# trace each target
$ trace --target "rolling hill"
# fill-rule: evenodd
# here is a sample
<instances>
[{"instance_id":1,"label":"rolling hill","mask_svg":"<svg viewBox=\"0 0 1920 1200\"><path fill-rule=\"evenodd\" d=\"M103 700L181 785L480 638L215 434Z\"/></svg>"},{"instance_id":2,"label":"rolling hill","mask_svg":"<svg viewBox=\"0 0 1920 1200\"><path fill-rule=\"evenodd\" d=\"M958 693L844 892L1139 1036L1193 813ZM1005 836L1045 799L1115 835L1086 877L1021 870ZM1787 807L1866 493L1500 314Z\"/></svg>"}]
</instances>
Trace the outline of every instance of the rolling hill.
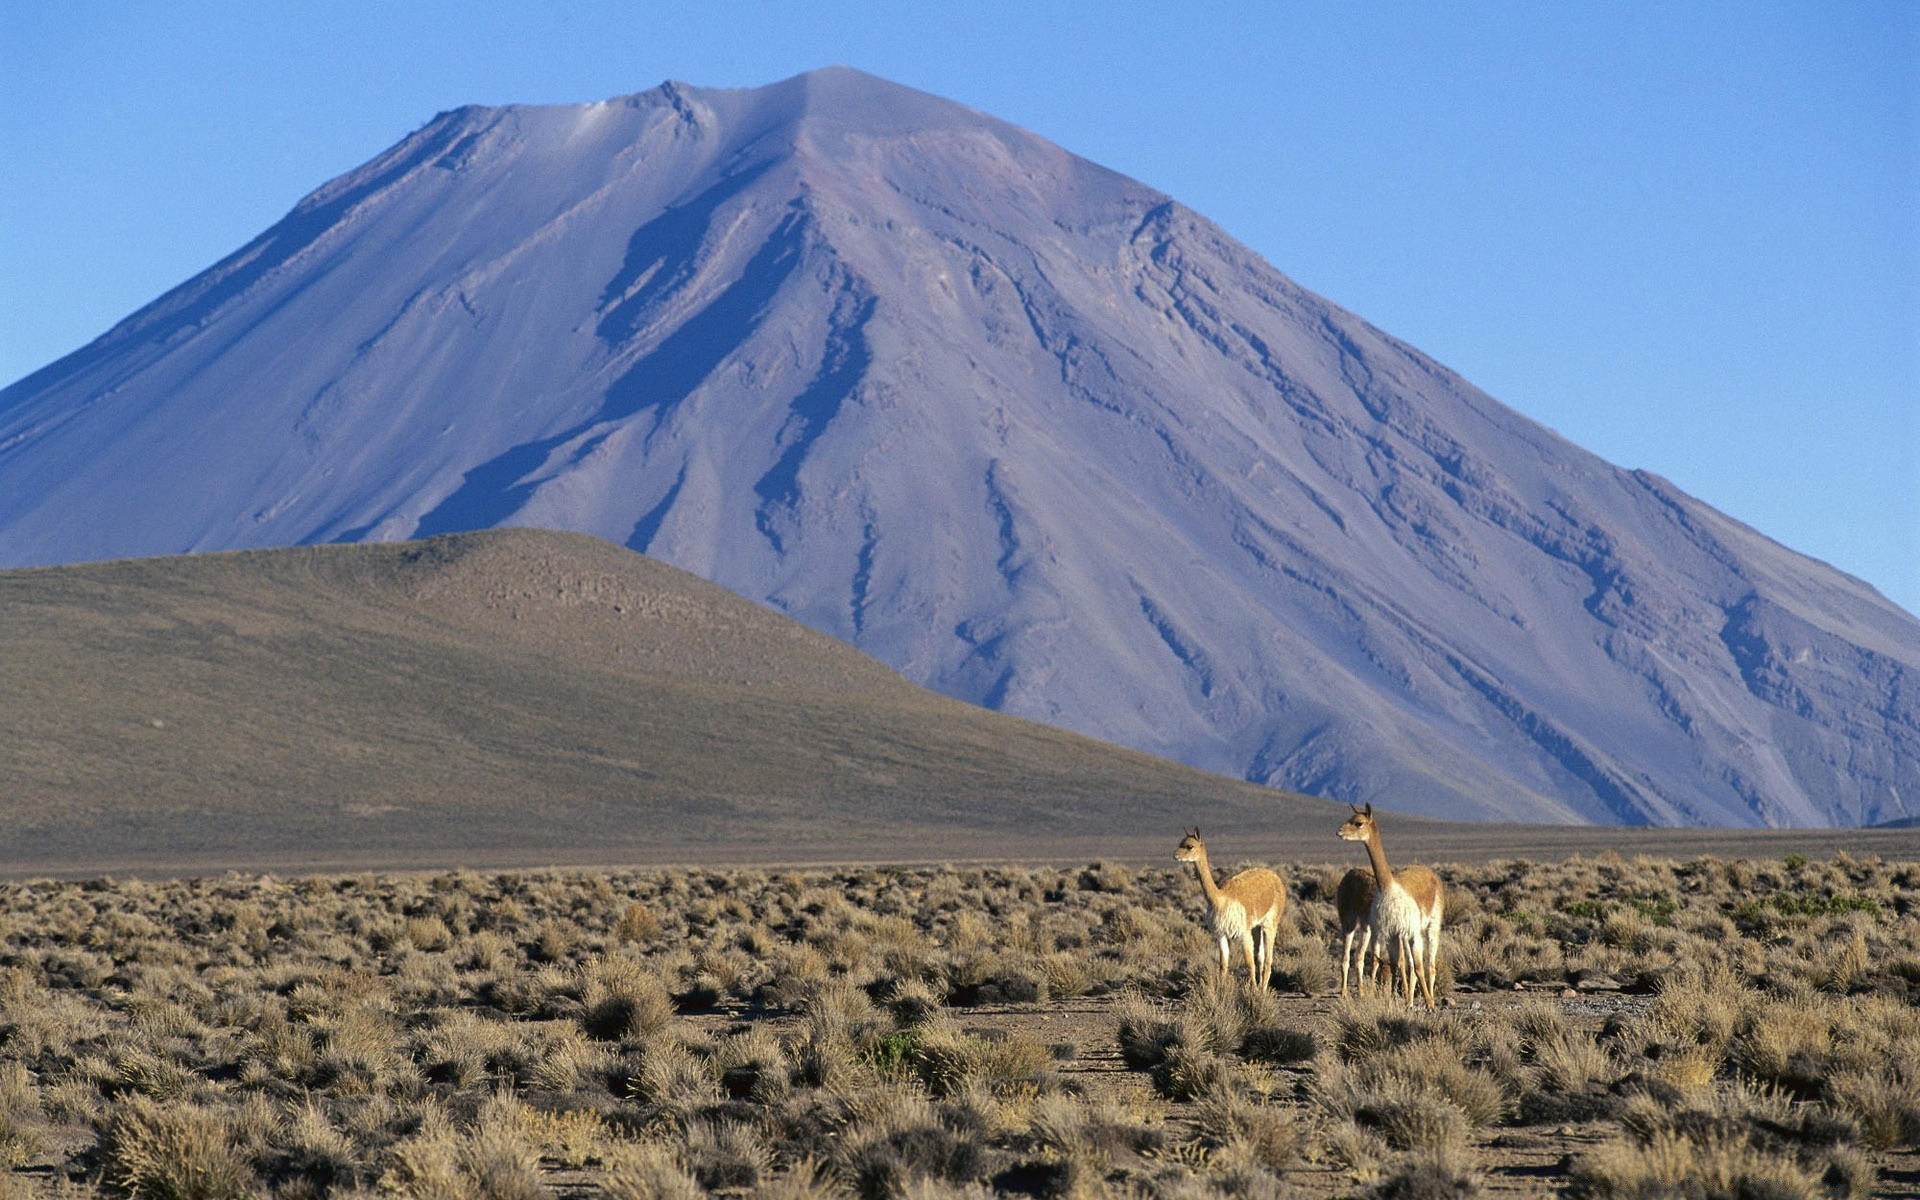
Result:
<instances>
[{"instance_id":1,"label":"rolling hill","mask_svg":"<svg viewBox=\"0 0 1920 1200\"><path fill-rule=\"evenodd\" d=\"M771 859L966 858L978 845L1097 848L1104 836L1148 835L1172 845L1183 822L1325 837L1336 807L1216 776L927 693L866 656L677 569L585 535L506 529L408 543L255 551L0 572L0 660L7 664L1 738L0 871L294 865L699 861L713 853Z\"/></svg>"}]
</instances>

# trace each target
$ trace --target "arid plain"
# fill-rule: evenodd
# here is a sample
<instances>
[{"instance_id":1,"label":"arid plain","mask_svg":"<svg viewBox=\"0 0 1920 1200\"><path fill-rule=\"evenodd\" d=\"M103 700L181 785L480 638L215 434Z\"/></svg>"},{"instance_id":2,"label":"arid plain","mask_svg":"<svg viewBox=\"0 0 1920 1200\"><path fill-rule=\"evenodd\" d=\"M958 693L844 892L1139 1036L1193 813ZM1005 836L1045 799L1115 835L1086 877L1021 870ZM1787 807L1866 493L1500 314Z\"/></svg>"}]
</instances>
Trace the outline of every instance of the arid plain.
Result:
<instances>
[{"instance_id":1,"label":"arid plain","mask_svg":"<svg viewBox=\"0 0 1920 1200\"><path fill-rule=\"evenodd\" d=\"M1336 885L1365 855L1333 836L1348 808L1221 779L926 695L879 666L717 590L590 539L509 531L398 547L344 547L0 573L0 642L8 661L6 804L0 817L0 1084L0 1195L254 1196L1687 1195L1920 1195L1920 831L1785 832L1459 826L1380 814L1393 862L1434 866L1448 899L1436 1012L1338 994ZM1171 856L1184 828L1203 827L1218 869L1276 868L1289 897L1269 992L1221 980L1199 880Z\"/></svg>"}]
</instances>

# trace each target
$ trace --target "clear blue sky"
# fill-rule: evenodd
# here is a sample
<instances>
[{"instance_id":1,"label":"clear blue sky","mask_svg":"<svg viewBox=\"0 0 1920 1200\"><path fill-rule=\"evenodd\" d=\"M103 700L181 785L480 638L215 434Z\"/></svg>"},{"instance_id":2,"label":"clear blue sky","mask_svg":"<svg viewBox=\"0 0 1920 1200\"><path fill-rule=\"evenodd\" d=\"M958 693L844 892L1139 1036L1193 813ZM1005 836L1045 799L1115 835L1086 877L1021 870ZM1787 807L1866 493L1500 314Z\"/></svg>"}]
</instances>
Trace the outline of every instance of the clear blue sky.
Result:
<instances>
[{"instance_id":1,"label":"clear blue sky","mask_svg":"<svg viewBox=\"0 0 1920 1200\"><path fill-rule=\"evenodd\" d=\"M670 77L705 86L756 86L827 64L851 65L1001 116L1167 192L1215 220L1287 274L1450 365L1495 396L1618 464L1652 470L1783 542L1863 577L1913 612L1920 608L1920 4L1905 0L1348 3L1093 3L589 2L105 3L0 2L0 385L83 345L123 316L252 238L318 184L368 159L439 111L465 103L582 102L647 89Z\"/></svg>"}]
</instances>

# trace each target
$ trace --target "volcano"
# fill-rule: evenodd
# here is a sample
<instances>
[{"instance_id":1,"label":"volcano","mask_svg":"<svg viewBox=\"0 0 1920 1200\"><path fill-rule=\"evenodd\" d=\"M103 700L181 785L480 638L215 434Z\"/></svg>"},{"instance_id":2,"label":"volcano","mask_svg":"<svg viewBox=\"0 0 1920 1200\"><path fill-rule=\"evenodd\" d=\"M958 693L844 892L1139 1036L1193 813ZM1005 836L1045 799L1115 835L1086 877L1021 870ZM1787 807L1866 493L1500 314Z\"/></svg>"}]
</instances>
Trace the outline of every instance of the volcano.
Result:
<instances>
[{"instance_id":1,"label":"volcano","mask_svg":"<svg viewBox=\"0 0 1920 1200\"><path fill-rule=\"evenodd\" d=\"M1426 356L1297 285L1201 216L1159 193L979 111L838 67L756 89L661 88L588 106L468 107L444 113L366 165L321 187L260 237L72 354L0 392L0 567L332 542L389 541L508 525L583 531L665 560L845 641L947 695L1256 782L1422 814L1484 820L1750 826L1860 825L1920 816L1920 622L1855 579L1784 547L1651 475L1613 466L1510 410Z\"/></svg>"}]
</instances>

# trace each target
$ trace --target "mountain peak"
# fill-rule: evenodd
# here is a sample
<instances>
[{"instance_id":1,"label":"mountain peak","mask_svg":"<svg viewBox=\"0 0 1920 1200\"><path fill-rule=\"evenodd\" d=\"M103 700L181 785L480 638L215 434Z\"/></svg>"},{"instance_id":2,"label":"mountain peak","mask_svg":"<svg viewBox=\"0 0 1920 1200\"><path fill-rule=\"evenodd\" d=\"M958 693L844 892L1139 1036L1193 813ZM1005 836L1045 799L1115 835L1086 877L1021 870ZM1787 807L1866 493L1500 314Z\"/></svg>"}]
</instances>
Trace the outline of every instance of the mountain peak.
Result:
<instances>
[{"instance_id":1,"label":"mountain peak","mask_svg":"<svg viewBox=\"0 0 1920 1200\"><path fill-rule=\"evenodd\" d=\"M662 86L598 104L455 110L311 195L279 224L78 353L0 394L0 566L318 542L384 541L513 524L575 530L659 557L800 620L947 694L1256 781L1436 815L1657 824L1861 824L1907 816L1920 796L1920 695L1899 684L1920 669L1920 625L1860 583L1805 561L1679 493L1619 470L1515 414L1421 354L1293 283L1198 214L1013 125L858 71L836 66L750 90Z\"/></svg>"}]
</instances>

